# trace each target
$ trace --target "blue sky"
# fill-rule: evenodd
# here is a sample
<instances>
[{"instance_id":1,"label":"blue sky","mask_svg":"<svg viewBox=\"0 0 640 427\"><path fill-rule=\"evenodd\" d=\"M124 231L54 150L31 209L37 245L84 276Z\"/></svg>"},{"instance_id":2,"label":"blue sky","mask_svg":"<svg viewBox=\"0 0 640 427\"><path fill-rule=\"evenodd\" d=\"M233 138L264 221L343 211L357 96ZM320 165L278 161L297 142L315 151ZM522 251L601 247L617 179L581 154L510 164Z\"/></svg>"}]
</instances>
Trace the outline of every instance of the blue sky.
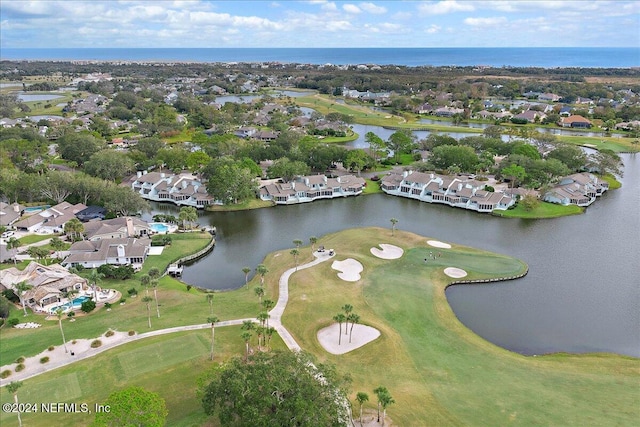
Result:
<instances>
[{"instance_id":1,"label":"blue sky","mask_svg":"<svg viewBox=\"0 0 640 427\"><path fill-rule=\"evenodd\" d=\"M640 47L640 1L566 1L562 0L474 1L453 0L431 1L330 1L322 0L300 1L289 0L271 1L152 1L0 0L0 48L145 47L451 47L568 47L605 46Z\"/></svg>"}]
</instances>

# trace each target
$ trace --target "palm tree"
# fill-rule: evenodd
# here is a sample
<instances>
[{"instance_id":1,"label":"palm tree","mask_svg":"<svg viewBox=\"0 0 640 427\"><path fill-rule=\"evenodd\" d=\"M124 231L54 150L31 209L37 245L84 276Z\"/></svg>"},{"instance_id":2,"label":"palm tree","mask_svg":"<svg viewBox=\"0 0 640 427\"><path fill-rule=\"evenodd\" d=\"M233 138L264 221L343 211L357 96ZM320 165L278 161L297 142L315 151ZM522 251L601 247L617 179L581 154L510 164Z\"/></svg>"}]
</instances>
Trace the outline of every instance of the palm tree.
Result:
<instances>
[{"instance_id":1,"label":"palm tree","mask_svg":"<svg viewBox=\"0 0 640 427\"><path fill-rule=\"evenodd\" d=\"M213 315L213 309L214 293L212 292L208 292L206 295L207 302L209 303L210 309L210 314Z\"/></svg>"},{"instance_id":2,"label":"palm tree","mask_svg":"<svg viewBox=\"0 0 640 427\"><path fill-rule=\"evenodd\" d=\"M265 332L267 339L267 347L270 351L270 341L272 337L272 336L275 332L275 328L271 327L267 327L265 331Z\"/></svg>"},{"instance_id":3,"label":"palm tree","mask_svg":"<svg viewBox=\"0 0 640 427\"><path fill-rule=\"evenodd\" d=\"M148 274L151 279L152 280L161 278L160 277L160 270L156 267L152 267L148 272Z\"/></svg>"},{"instance_id":4,"label":"palm tree","mask_svg":"<svg viewBox=\"0 0 640 427\"><path fill-rule=\"evenodd\" d=\"M262 324L260 325L265 326L270 316L267 312L263 311L258 314L257 319Z\"/></svg>"},{"instance_id":5,"label":"palm tree","mask_svg":"<svg viewBox=\"0 0 640 427\"><path fill-rule=\"evenodd\" d=\"M369 397L367 393L362 392L358 392L356 396L356 399L360 406L360 423L362 427L363 402L364 403L368 401L369 401Z\"/></svg>"},{"instance_id":6,"label":"palm tree","mask_svg":"<svg viewBox=\"0 0 640 427\"><path fill-rule=\"evenodd\" d=\"M269 271L265 265L263 264L259 264L256 268L256 272L260 275L261 279L261 285L265 284L264 283L264 277L268 272Z\"/></svg>"},{"instance_id":7,"label":"palm tree","mask_svg":"<svg viewBox=\"0 0 640 427\"><path fill-rule=\"evenodd\" d=\"M351 321L351 327L349 333L349 343L351 343L352 333L353 328L355 324L359 323L360 317L360 316L354 313L352 313L347 317L347 321Z\"/></svg>"},{"instance_id":8,"label":"palm tree","mask_svg":"<svg viewBox=\"0 0 640 427\"><path fill-rule=\"evenodd\" d=\"M148 295L148 288L151 282L151 278L149 275L145 274L140 277L140 282L142 287L145 288L146 292L147 297Z\"/></svg>"},{"instance_id":9,"label":"palm tree","mask_svg":"<svg viewBox=\"0 0 640 427\"><path fill-rule=\"evenodd\" d=\"M246 266L242 268L242 270L245 275L245 285L249 286L248 285L248 277L251 270L249 267Z\"/></svg>"},{"instance_id":10,"label":"palm tree","mask_svg":"<svg viewBox=\"0 0 640 427\"><path fill-rule=\"evenodd\" d=\"M54 249L56 258L59 258L59 253L65 245L63 241L58 237L57 236L52 238L51 239L49 245Z\"/></svg>"},{"instance_id":11,"label":"palm tree","mask_svg":"<svg viewBox=\"0 0 640 427\"><path fill-rule=\"evenodd\" d=\"M93 296L94 300L97 304L98 301L97 290L97 283L101 281L102 278L104 278L104 274L100 273L97 269L93 269L90 274L89 276L89 280L92 284Z\"/></svg>"},{"instance_id":12,"label":"palm tree","mask_svg":"<svg viewBox=\"0 0 640 427\"><path fill-rule=\"evenodd\" d=\"M23 308L25 318L27 315L26 308L26 304L24 300L24 296L23 293L27 291L33 287L26 282L27 281L23 281L18 283L15 285L15 292L17 295Z\"/></svg>"},{"instance_id":13,"label":"palm tree","mask_svg":"<svg viewBox=\"0 0 640 427\"><path fill-rule=\"evenodd\" d=\"M17 416L19 424L20 427L22 427L21 415L19 409L20 405L19 405L17 392L20 387L24 384L20 381L13 381L6 386L7 391L13 394L14 402L16 406L17 411Z\"/></svg>"},{"instance_id":14,"label":"palm tree","mask_svg":"<svg viewBox=\"0 0 640 427\"><path fill-rule=\"evenodd\" d=\"M153 299L149 296L145 296L142 300L146 305L148 316L148 327L151 328L150 311L150 303L152 300Z\"/></svg>"},{"instance_id":15,"label":"palm tree","mask_svg":"<svg viewBox=\"0 0 640 427\"><path fill-rule=\"evenodd\" d=\"M398 219L394 218L391 218L390 221L392 225L392 237L394 234L395 229L397 222L398 224Z\"/></svg>"},{"instance_id":16,"label":"palm tree","mask_svg":"<svg viewBox=\"0 0 640 427\"><path fill-rule=\"evenodd\" d=\"M341 345L341 326L344 321L345 323L346 318L344 314L343 313L339 313L333 317L333 320L339 323L339 345Z\"/></svg>"},{"instance_id":17,"label":"palm tree","mask_svg":"<svg viewBox=\"0 0 640 427\"><path fill-rule=\"evenodd\" d=\"M342 308L342 309L345 313L346 320L345 327L345 336L347 333L348 323L350 319L349 318L350 313L353 311L353 306L349 304L345 304Z\"/></svg>"},{"instance_id":18,"label":"palm tree","mask_svg":"<svg viewBox=\"0 0 640 427\"><path fill-rule=\"evenodd\" d=\"M264 310L268 313L275 305L275 302L272 300L268 299L264 299L262 302L262 306ZM267 327L269 327L269 318L267 318Z\"/></svg>"},{"instance_id":19,"label":"palm tree","mask_svg":"<svg viewBox=\"0 0 640 427\"><path fill-rule=\"evenodd\" d=\"M14 237L12 237L6 242L7 250L13 251L13 253L14 267L17 263L17 250L22 244L19 240Z\"/></svg>"},{"instance_id":20,"label":"palm tree","mask_svg":"<svg viewBox=\"0 0 640 427\"><path fill-rule=\"evenodd\" d=\"M263 297L265 293L264 288L260 286L261 287L256 287L254 290L255 294L259 297L260 303L261 305L262 303L262 297Z\"/></svg>"},{"instance_id":21,"label":"palm tree","mask_svg":"<svg viewBox=\"0 0 640 427\"><path fill-rule=\"evenodd\" d=\"M76 218L72 218L64 224L64 231L67 236L71 238L71 241L81 240L83 235L84 230L84 226L81 221Z\"/></svg>"},{"instance_id":22,"label":"palm tree","mask_svg":"<svg viewBox=\"0 0 640 427\"><path fill-rule=\"evenodd\" d=\"M211 331L212 335L211 336L211 353L210 360L214 360L214 347L215 329L215 325L218 321L219 323L219 318L215 316L212 316L207 319L207 322L211 324Z\"/></svg>"},{"instance_id":23,"label":"palm tree","mask_svg":"<svg viewBox=\"0 0 640 427\"><path fill-rule=\"evenodd\" d=\"M65 350L65 353L69 353L66 346L66 342L63 329L62 326L62 321L61 323L64 313L64 311L60 308L58 308L55 313L58 320L59 326L63 341L63 345Z\"/></svg>"},{"instance_id":24,"label":"palm tree","mask_svg":"<svg viewBox=\"0 0 640 427\"><path fill-rule=\"evenodd\" d=\"M392 397L388 391L387 391L379 396L381 407L382 405L383 411L383 417L382 426L386 425L385 424L386 414L386 408L390 405L394 403L395 403L395 401Z\"/></svg>"},{"instance_id":25,"label":"palm tree","mask_svg":"<svg viewBox=\"0 0 640 427\"><path fill-rule=\"evenodd\" d=\"M246 331L242 333L241 336L245 343L246 349L245 358L248 359L249 351L249 342L252 335L250 332Z\"/></svg>"},{"instance_id":26,"label":"palm tree","mask_svg":"<svg viewBox=\"0 0 640 427\"><path fill-rule=\"evenodd\" d=\"M378 410L377 421L379 424L380 420L380 416L381 396L384 394L388 394L388 392L387 388L383 386L380 386L373 390L378 399L377 410Z\"/></svg>"},{"instance_id":27,"label":"palm tree","mask_svg":"<svg viewBox=\"0 0 640 427\"><path fill-rule=\"evenodd\" d=\"M315 250L315 244L317 243L318 239L316 236L312 236L308 238L310 239L309 240L311 245L312 252L316 251Z\"/></svg>"},{"instance_id":28,"label":"palm tree","mask_svg":"<svg viewBox=\"0 0 640 427\"><path fill-rule=\"evenodd\" d=\"M264 326L260 325L255 328L258 340L258 348L260 348L263 346L263 342L264 336L266 329Z\"/></svg>"},{"instance_id":29,"label":"palm tree","mask_svg":"<svg viewBox=\"0 0 640 427\"><path fill-rule=\"evenodd\" d=\"M159 305L158 299L157 296L157 288L159 283L158 280L154 279L152 279L150 284L153 288L154 296L155 302L156 300L157 317L160 318Z\"/></svg>"},{"instance_id":30,"label":"palm tree","mask_svg":"<svg viewBox=\"0 0 640 427\"><path fill-rule=\"evenodd\" d=\"M300 246L303 242L303 241L299 239L295 239L294 238L293 243L296 247L297 248L301 247Z\"/></svg>"},{"instance_id":31,"label":"palm tree","mask_svg":"<svg viewBox=\"0 0 640 427\"><path fill-rule=\"evenodd\" d=\"M299 250L295 248L290 251L291 256L292 255L293 255L295 263L296 269L297 272L298 264L298 260Z\"/></svg>"}]
</instances>

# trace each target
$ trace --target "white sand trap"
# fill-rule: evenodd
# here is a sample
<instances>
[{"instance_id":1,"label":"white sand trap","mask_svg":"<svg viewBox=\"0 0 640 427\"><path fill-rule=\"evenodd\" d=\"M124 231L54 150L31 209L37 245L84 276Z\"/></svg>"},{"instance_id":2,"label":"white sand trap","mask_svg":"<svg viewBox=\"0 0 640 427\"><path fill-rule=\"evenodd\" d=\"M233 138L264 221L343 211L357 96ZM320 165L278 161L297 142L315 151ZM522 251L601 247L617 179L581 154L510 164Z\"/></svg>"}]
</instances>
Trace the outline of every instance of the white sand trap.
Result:
<instances>
[{"instance_id":1,"label":"white sand trap","mask_svg":"<svg viewBox=\"0 0 640 427\"><path fill-rule=\"evenodd\" d=\"M403 256L403 249L394 245L386 244L379 244L380 250L376 247L372 247L370 250L373 255L379 258L384 259L397 259Z\"/></svg>"},{"instance_id":2,"label":"white sand trap","mask_svg":"<svg viewBox=\"0 0 640 427\"><path fill-rule=\"evenodd\" d=\"M434 240L430 240L426 242L430 245L430 246L438 248L448 249L452 248L450 244Z\"/></svg>"},{"instance_id":3,"label":"white sand trap","mask_svg":"<svg viewBox=\"0 0 640 427\"><path fill-rule=\"evenodd\" d=\"M454 278L462 278L466 276L467 276L467 272L459 268L452 267L448 267L444 269L444 273L448 276Z\"/></svg>"},{"instance_id":4,"label":"white sand trap","mask_svg":"<svg viewBox=\"0 0 640 427\"><path fill-rule=\"evenodd\" d=\"M351 334L351 342L349 342L349 333L345 334L345 325L342 323L342 334L340 340L340 345L338 345L340 324L336 323L318 331L317 338L324 349L331 354L344 354L363 346L374 340L380 336L380 331L367 325L355 324ZM351 324L349 324L349 331L351 328Z\"/></svg>"},{"instance_id":5,"label":"white sand trap","mask_svg":"<svg viewBox=\"0 0 640 427\"><path fill-rule=\"evenodd\" d=\"M354 282L360 280L361 276L360 274L363 270L362 264L358 261L354 259L349 258L342 261L337 261L337 260L332 263L332 269L340 271L340 273L338 273L338 277L345 281Z\"/></svg>"}]
</instances>

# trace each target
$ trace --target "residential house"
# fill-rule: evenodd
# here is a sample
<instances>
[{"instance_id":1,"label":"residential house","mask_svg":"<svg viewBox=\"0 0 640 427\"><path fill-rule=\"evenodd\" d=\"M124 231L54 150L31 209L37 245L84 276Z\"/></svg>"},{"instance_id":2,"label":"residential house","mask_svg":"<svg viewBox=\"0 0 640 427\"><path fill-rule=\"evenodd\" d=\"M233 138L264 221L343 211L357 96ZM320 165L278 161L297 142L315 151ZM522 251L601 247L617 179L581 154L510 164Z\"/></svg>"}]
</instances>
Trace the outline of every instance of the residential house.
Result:
<instances>
[{"instance_id":1,"label":"residential house","mask_svg":"<svg viewBox=\"0 0 640 427\"><path fill-rule=\"evenodd\" d=\"M457 114L462 114L464 113L464 109L451 107L442 107L434 110L433 114L437 116L446 117L451 117Z\"/></svg>"},{"instance_id":2,"label":"residential house","mask_svg":"<svg viewBox=\"0 0 640 427\"><path fill-rule=\"evenodd\" d=\"M609 183L590 173L584 172L570 175L560 179L559 183L544 194L542 199L547 202L564 205L568 205L572 204L585 207L591 204L609 188Z\"/></svg>"},{"instance_id":3,"label":"residential house","mask_svg":"<svg viewBox=\"0 0 640 427\"><path fill-rule=\"evenodd\" d=\"M362 193L365 185L365 179L351 175L345 175L334 178L329 178L325 175L312 175L310 176L302 176L293 181L286 183L276 183L266 185L260 188L259 193L261 200L272 201L277 204L293 204L311 202L320 199L328 199L340 197L356 196Z\"/></svg>"},{"instance_id":4,"label":"residential house","mask_svg":"<svg viewBox=\"0 0 640 427\"><path fill-rule=\"evenodd\" d=\"M406 171L401 174L397 173L391 173L383 178L381 182L381 190L387 194L415 199L425 202L445 204L454 207L489 213L495 210L506 210L515 203L514 198L503 192L489 192L484 189L485 184L468 177L449 176L432 173L425 173L413 171Z\"/></svg>"},{"instance_id":5,"label":"residential house","mask_svg":"<svg viewBox=\"0 0 640 427\"><path fill-rule=\"evenodd\" d=\"M165 202L170 202L180 206L190 206L198 208L203 208L209 205L214 204L215 200L207 192L204 183L193 175L185 173L175 175L170 173L154 172L149 173L139 173L136 179L132 184L133 190L140 194L144 199Z\"/></svg>"},{"instance_id":6,"label":"residential house","mask_svg":"<svg viewBox=\"0 0 640 427\"><path fill-rule=\"evenodd\" d=\"M141 268L148 254L151 243L151 239L147 238L128 238L109 238L90 241L86 240L75 242L69 249L69 255L62 263L63 266L70 267L82 266L86 268L96 268L104 264L117 265L131 265L137 270Z\"/></svg>"},{"instance_id":7,"label":"residential house","mask_svg":"<svg viewBox=\"0 0 640 427\"><path fill-rule=\"evenodd\" d=\"M87 208L84 204L80 203L73 205L67 202L62 202L45 210L15 222L14 225L17 229L33 232L54 233L62 233L64 229L64 225L70 220L74 218L77 213Z\"/></svg>"},{"instance_id":8,"label":"residential house","mask_svg":"<svg viewBox=\"0 0 640 427\"><path fill-rule=\"evenodd\" d=\"M104 220L106 213L106 209L102 207L98 206L90 206L83 210L82 210L75 215L80 221L84 222L92 220Z\"/></svg>"},{"instance_id":9,"label":"residential house","mask_svg":"<svg viewBox=\"0 0 640 427\"><path fill-rule=\"evenodd\" d=\"M581 128L589 128L593 125L589 120L579 115L572 115L567 117L561 117L559 121L558 120L558 125L562 127Z\"/></svg>"},{"instance_id":10,"label":"residential house","mask_svg":"<svg viewBox=\"0 0 640 427\"><path fill-rule=\"evenodd\" d=\"M531 123L535 123L537 121L542 121L545 117L546 119L546 114L542 112L533 110L526 110L521 113L514 116L513 118L516 119L524 119Z\"/></svg>"},{"instance_id":11,"label":"residential house","mask_svg":"<svg viewBox=\"0 0 640 427\"><path fill-rule=\"evenodd\" d=\"M556 94L552 93L543 93L538 96L538 100L545 101L558 102L562 97Z\"/></svg>"},{"instance_id":12,"label":"residential house","mask_svg":"<svg viewBox=\"0 0 640 427\"><path fill-rule=\"evenodd\" d=\"M134 237L148 237L153 233L147 222L135 217L119 217L113 219L98 221L91 221L84 224L84 235L86 240L95 241L105 239L112 239Z\"/></svg>"},{"instance_id":13,"label":"residential house","mask_svg":"<svg viewBox=\"0 0 640 427\"><path fill-rule=\"evenodd\" d=\"M24 207L16 203L10 204L4 202L0 202L0 226L10 226L19 219L24 209Z\"/></svg>"},{"instance_id":14,"label":"residential house","mask_svg":"<svg viewBox=\"0 0 640 427\"><path fill-rule=\"evenodd\" d=\"M53 264L48 267L33 261L22 271L13 267L0 271L0 289L11 289L16 292L16 285L22 282L26 282L31 288L23 293L23 298L28 306L37 311L44 311L44 307L48 305L60 302L66 292L73 290L77 292L87 289L87 280L75 274L71 273L59 264Z\"/></svg>"}]
</instances>

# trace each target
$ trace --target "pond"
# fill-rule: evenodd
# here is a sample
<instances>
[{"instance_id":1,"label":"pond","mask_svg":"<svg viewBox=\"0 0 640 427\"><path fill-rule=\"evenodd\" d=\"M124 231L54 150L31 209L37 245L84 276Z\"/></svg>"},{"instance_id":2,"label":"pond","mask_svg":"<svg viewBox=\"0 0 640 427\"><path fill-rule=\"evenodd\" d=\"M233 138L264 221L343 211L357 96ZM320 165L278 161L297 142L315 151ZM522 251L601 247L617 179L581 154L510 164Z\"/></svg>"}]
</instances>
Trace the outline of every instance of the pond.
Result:
<instances>
[{"instance_id":1,"label":"pond","mask_svg":"<svg viewBox=\"0 0 640 427\"><path fill-rule=\"evenodd\" d=\"M582 215L546 220L505 219L440 205L434 205L380 194L239 212L200 212L200 224L217 226L217 244L212 253L184 269L184 282L211 289L233 289L244 285L243 266L256 267L270 251L292 248L294 239L308 240L311 235L318 236L348 228L370 226L390 227L389 218L397 217L399 228L447 242L457 243L518 257L530 265L530 273L520 280L489 285L457 286L448 289L447 296L455 313L464 324L486 339L505 348L525 354L538 354L561 351L574 352L612 352L640 357L640 290L637 271L637 256L640 252L640 222L637 212L640 190L640 156L622 155L627 169L622 189L608 192ZM154 204L157 212L178 214L175 206Z\"/></svg>"},{"instance_id":2,"label":"pond","mask_svg":"<svg viewBox=\"0 0 640 427\"><path fill-rule=\"evenodd\" d=\"M60 95L46 94L28 94L21 91L17 96L18 99L23 102L43 101L47 101L61 98L64 97Z\"/></svg>"}]
</instances>

